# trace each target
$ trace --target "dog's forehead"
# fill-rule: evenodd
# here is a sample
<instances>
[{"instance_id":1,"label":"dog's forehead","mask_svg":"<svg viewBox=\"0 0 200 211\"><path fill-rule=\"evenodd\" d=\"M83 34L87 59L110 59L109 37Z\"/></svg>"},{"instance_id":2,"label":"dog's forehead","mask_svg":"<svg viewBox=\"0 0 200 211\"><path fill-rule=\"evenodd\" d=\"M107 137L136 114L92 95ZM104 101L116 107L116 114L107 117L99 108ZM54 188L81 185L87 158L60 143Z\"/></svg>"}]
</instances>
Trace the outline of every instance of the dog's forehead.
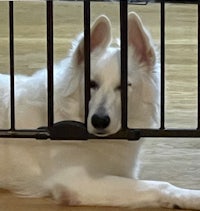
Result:
<instances>
[{"instance_id":1,"label":"dog's forehead","mask_svg":"<svg viewBox=\"0 0 200 211\"><path fill-rule=\"evenodd\" d=\"M98 80L103 80L106 78L111 78L118 81L120 80L120 54L119 50L115 49L108 49L107 51L98 58L96 58L96 61L91 64L91 77L95 78Z\"/></svg>"}]
</instances>

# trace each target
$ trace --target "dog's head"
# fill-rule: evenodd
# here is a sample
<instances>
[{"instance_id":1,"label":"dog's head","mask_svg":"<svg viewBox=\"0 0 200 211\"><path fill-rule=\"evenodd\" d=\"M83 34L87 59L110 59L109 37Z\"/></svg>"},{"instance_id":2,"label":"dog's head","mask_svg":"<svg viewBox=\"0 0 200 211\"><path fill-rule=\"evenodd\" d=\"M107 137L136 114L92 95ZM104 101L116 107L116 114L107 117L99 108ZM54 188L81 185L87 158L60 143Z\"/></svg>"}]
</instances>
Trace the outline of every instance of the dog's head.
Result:
<instances>
[{"instance_id":1,"label":"dog's head","mask_svg":"<svg viewBox=\"0 0 200 211\"><path fill-rule=\"evenodd\" d=\"M121 90L120 81L120 48L114 48L110 46L111 40L111 24L109 20L106 16L99 16L91 28L91 78L90 82L91 90L91 98L89 104L88 127L88 131L93 134L100 136L106 136L117 132L121 126L121 96L120 88ZM147 83L152 83L151 79L148 79L152 72L155 64L155 52L149 36L144 28L140 19L135 13L130 13L128 19L128 77L128 114L131 126L137 125L140 120L139 114L144 101L148 101L148 92L152 95L150 90L147 89L152 89L151 85L146 88L147 93L143 97L145 88L144 83L147 77ZM73 57L74 62L79 69L83 70L84 64L84 40L82 38L76 48ZM142 111L142 116L147 111ZM153 99L149 100L152 102Z\"/></svg>"}]
</instances>

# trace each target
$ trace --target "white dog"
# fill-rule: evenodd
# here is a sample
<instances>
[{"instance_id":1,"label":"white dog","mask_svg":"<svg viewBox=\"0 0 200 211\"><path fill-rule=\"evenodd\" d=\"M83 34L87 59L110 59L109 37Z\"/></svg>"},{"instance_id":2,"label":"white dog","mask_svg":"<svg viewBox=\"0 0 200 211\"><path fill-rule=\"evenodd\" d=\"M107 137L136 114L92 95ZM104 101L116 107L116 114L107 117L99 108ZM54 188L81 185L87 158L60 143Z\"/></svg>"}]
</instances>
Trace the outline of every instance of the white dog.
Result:
<instances>
[{"instance_id":1,"label":"white dog","mask_svg":"<svg viewBox=\"0 0 200 211\"><path fill-rule=\"evenodd\" d=\"M5 188L22 195L36 197L51 196L59 202L68 205L79 205L116 206L136 208L147 207L159 207L193 209L200 209L200 191L181 189L164 182L142 181L136 179L137 157L141 142L130 142L123 140L93 140L85 142L58 142L27 140L0 140L0 187ZM88 125L88 131L98 136L106 136L117 132L121 126L120 73L120 48L111 48L111 24L108 18L104 16L100 16L91 28L91 98L89 106ZM138 127L147 128L158 127L159 117L159 67L157 63L155 50L151 39L137 14L130 13L128 19L128 98L128 123L130 127ZM55 121L66 120L72 120L83 121L84 117L84 70L84 50L83 36L81 36L73 48L69 57L55 66ZM46 70L42 70L31 76L16 76L16 122L17 128L35 128L45 125L47 120L46 109L46 86L45 82ZM1 128L9 127L9 76L1 74L0 81L0 103Z\"/></svg>"}]
</instances>

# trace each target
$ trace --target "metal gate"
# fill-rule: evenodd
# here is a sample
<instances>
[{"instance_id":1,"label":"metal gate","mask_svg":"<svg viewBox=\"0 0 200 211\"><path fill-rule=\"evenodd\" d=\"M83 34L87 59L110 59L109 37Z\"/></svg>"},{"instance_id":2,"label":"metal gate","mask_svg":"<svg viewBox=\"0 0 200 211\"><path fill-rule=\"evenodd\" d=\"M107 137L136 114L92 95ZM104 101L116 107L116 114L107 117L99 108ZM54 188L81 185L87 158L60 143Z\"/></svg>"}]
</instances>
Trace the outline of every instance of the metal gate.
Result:
<instances>
[{"instance_id":1,"label":"metal gate","mask_svg":"<svg viewBox=\"0 0 200 211\"><path fill-rule=\"evenodd\" d=\"M120 139L137 140L142 137L200 137L200 1L171 1L159 0L160 7L161 17L160 25L161 41L160 39L161 47L160 61L161 63L161 86L160 129L138 129L128 128L127 123L127 13L128 3L141 4L147 4L148 0L144 1L140 0L119 0L120 12L120 23L121 55L121 85L122 89L121 94L122 104L121 109L122 113L121 124L122 126L120 131L116 134L106 137L99 137L102 139ZM178 3L194 3L198 5L198 108L197 123L198 121L197 129L165 129L165 2ZM0 129L0 137L9 138L34 138L38 139L69 140L86 140L96 138L100 138L92 135L87 132L87 126L88 106L90 98L90 0L83 0L84 8L84 35L85 47L84 51L85 55L85 123L81 123L72 121L64 121L54 124L54 98L53 93L54 89L53 82L54 77L53 72L53 1L50 0L46 2L47 37L47 69L48 75L47 79L48 89L48 126L39 128L34 130L19 130L15 129L15 96L14 98L15 90L14 85L15 81L14 74L14 26L13 13L14 9L12 0L9 2L9 6L10 50L10 84L11 88L10 95L10 103L11 113L10 120L11 124L10 129L6 130Z\"/></svg>"}]
</instances>

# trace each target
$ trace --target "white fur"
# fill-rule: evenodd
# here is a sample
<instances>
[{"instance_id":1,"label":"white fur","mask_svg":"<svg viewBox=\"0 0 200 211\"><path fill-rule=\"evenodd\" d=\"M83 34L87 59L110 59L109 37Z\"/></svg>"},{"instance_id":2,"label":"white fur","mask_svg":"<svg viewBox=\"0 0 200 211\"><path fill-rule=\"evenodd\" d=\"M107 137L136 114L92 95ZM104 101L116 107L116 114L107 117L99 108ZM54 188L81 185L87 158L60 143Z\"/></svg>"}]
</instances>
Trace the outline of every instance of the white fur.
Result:
<instances>
[{"instance_id":1,"label":"white fur","mask_svg":"<svg viewBox=\"0 0 200 211\"><path fill-rule=\"evenodd\" d=\"M147 207L178 207L188 209L200 209L200 191L184 190L164 182L142 181L136 179L137 167L137 156L141 142L130 142L123 140L93 140L85 142L76 142L70 141L62 142L27 140L15 140L1 139L0 144L0 187L8 189L24 196L38 197L51 196L60 203L73 205L126 206L134 208ZM120 75L120 48L113 48L111 42L111 23L107 17L101 16L95 22L91 30L91 79L93 83L89 108L88 123L88 131L99 136L105 136L117 132L121 126ZM152 39L146 30L137 14L129 13L128 28L128 84L128 123L129 127L151 128L159 127L159 67ZM66 120L72 120L83 121L84 113L84 99L83 95L84 73L84 47L82 34L74 44L69 56L54 67L55 75L54 86L55 94L55 121ZM42 70L30 76L16 76L16 98L16 122L17 128L36 128L47 124L46 98L46 70ZM1 119L0 128L9 128L9 76L1 74L0 79L0 113ZM92 119L95 114L101 117L107 115L111 121L105 128L93 126Z\"/></svg>"}]
</instances>

